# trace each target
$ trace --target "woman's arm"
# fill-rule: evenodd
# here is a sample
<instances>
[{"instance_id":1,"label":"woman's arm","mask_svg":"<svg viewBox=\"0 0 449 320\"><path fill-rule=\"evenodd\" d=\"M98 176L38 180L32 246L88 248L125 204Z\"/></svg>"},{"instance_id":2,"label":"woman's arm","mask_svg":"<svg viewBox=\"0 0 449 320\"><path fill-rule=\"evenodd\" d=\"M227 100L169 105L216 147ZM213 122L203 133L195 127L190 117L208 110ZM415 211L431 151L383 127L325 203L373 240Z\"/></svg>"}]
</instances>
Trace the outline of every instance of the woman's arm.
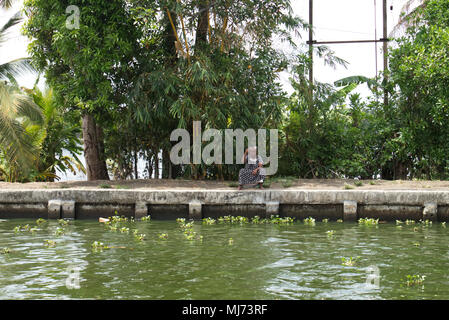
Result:
<instances>
[{"instance_id":1,"label":"woman's arm","mask_svg":"<svg viewBox=\"0 0 449 320\"><path fill-rule=\"evenodd\" d=\"M246 164L245 163L245 161L248 151L248 149L246 149L242 159L242 163Z\"/></svg>"}]
</instances>

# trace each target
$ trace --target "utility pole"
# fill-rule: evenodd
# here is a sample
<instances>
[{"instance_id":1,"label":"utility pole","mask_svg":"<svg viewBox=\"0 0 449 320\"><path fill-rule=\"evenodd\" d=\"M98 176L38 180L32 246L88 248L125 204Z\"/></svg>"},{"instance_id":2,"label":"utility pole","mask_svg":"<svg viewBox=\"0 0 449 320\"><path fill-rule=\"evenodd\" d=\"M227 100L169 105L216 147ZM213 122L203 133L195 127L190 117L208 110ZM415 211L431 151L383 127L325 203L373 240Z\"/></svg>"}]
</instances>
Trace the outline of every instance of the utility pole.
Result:
<instances>
[{"instance_id":1,"label":"utility pole","mask_svg":"<svg viewBox=\"0 0 449 320\"><path fill-rule=\"evenodd\" d=\"M306 42L309 46L309 81L311 85L309 89L310 96L312 97L311 101L311 105L313 105L313 46L321 44L343 44L366 43L372 43L383 42L384 72L384 86L386 85L388 78L388 41L389 43L388 35L387 12L387 0L383 0L383 38L379 39L352 40L336 41L319 41L313 40L313 0L309 0L309 40ZM384 89L384 102L385 106L388 105L389 99L388 94L386 89Z\"/></svg>"},{"instance_id":2,"label":"utility pole","mask_svg":"<svg viewBox=\"0 0 449 320\"><path fill-rule=\"evenodd\" d=\"M381 40L384 40L383 45L384 68L384 86L386 86L388 78L388 34L387 13L387 0L383 0L383 39ZM387 89L385 87L384 89L384 106L387 106L389 102Z\"/></svg>"},{"instance_id":3,"label":"utility pole","mask_svg":"<svg viewBox=\"0 0 449 320\"><path fill-rule=\"evenodd\" d=\"M313 0L309 0L309 53L309 88L310 106L312 109L313 105L313 83L314 79L313 70Z\"/></svg>"}]
</instances>

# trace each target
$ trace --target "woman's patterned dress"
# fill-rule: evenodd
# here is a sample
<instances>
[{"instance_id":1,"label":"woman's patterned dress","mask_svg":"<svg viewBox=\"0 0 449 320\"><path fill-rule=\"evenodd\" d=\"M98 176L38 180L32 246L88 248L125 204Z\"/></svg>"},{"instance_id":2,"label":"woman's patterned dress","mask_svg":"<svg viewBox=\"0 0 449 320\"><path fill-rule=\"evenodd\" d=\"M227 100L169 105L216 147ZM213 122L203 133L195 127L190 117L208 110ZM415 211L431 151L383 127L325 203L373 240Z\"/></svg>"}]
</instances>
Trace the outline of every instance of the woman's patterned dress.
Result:
<instances>
[{"instance_id":1,"label":"woman's patterned dress","mask_svg":"<svg viewBox=\"0 0 449 320\"><path fill-rule=\"evenodd\" d=\"M259 183L263 183L265 176L262 167L255 176L252 172L259 167L259 163L263 163L262 158L258 155L256 162L248 163L252 161L248 161L248 156L246 156L245 159L245 168L241 169L239 173L239 185L255 184Z\"/></svg>"}]
</instances>

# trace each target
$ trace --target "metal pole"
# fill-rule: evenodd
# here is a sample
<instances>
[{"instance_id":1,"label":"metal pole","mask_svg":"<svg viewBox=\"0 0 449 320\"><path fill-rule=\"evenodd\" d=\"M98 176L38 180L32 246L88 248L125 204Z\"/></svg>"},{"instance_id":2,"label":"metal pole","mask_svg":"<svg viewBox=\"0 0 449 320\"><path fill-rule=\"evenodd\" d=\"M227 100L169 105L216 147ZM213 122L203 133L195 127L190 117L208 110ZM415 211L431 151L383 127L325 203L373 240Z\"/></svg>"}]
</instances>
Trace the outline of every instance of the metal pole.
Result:
<instances>
[{"instance_id":1,"label":"metal pole","mask_svg":"<svg viewBox=\"0 0 449 320\"><path fill-rule=\"evenodd\" d=\"M385 86L388 79L387 71L388 73L388 41L384 41L383 45L384 63L384 84ZM383 40L385 40L388 38L388 34L387 13L387 0L383 0ZM389 101L388 96L388 94L386 88L384 90L384 105L387 106Z\"/></svg>"},{"instance_id":2,"label":"metal pole","mask_svg":"<svg viewBox=\"0 0 449 320\"><path fill-rule=\"evenodd\" d=\"M311 107L313 104L313 82L314 78L313 73L313 0L309 0L309 90Z\"/></svg>"}]
</instances>

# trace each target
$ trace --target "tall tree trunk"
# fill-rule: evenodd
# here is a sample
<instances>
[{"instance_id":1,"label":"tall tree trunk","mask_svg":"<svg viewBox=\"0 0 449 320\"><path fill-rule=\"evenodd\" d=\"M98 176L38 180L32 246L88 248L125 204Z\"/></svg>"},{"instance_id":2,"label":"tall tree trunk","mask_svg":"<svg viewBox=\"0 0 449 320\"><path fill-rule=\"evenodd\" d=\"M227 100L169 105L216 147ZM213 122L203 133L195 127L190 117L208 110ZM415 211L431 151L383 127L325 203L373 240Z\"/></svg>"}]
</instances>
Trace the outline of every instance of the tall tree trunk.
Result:
<instances>
[{"instance_id":1,"label":"tall tree trunk","mask_svg":"<svg viewBox=\"0 0 449 320\"><path fill-rule=\"evenodd\" d=\"M97 140L99 152L100 165L101 167L100 169L104 178L103 180L110 180L106 163L104 140L104 138L103 129L96 122L95 124L97 136Z\"/></svg>"},{"instance_id":2,"label":"tall tree trunk","mask_svg":"<svg viewBox=\"0 0 449 320\"><path fill-rule=\"evenodd\" d=\"M170 159L170 152L166 149L164 149L162 154L163 158L163 170L162 177L166 179L172 179L172 165Z\"/></svg>"},{"instance_id":3,"label":"tall tree trunk","mask_svg":"<svg viewBox=\"0 0 449 320\"><path fill-rule=\"evenodd\" d=\"M209 14L208 1L206 0L200 0L198 6L200 13L196 33L195 46L195 50L203 46L207 43L208 28L209 22Z\"/></svg>"},{"instance_id":4,"label":"tall tree trunk","mask_svg":"<svg viewBox=\"0 0 449 320\"><path fill-rule=\"evenodd\" d=\"M159 179L159 157L158 157L159 155L157 150L154 156L155 158L154 165L155 179Z\"/></svg>"},{"instance_id":5,"label":"tall tree trunk","mask_svg":"<svg viewBox=\"0 0 449 320\"><path fill-rule=\"evenodd\" d=\"M153 157L151 153L150 155L148 151L147 153L147 157L148 173L148 178L151 179L152 179L152 175L154 170L153 168L153 164L152 159Z\"/></svg>"},{"instance_id":6,"label":"tall tree trunk","mask_svg":"<svg viewBox=\"0 0 449 320\"><path fill-rule=\"evenodd\" d=\"M107 170L106 163L104 157L104 144L102 130L99 126L97 126L94 118L92 114L88 114L83 115L83 121L82 125L84 146L84 153L86 162L86 166L87 174L88 181L103 180L110 180Z\"/></svg>"},{"instance_id":7,"label":"tall tree trunk","mask_svg":"<svg viewBox=\"0 0 449 320\"><path fill-rule=\"evenodd\" d=\"M134 176L136 180L139 179L138 174L138 153L136 149L134 152Z\"/></svg>"}]
</instances>

